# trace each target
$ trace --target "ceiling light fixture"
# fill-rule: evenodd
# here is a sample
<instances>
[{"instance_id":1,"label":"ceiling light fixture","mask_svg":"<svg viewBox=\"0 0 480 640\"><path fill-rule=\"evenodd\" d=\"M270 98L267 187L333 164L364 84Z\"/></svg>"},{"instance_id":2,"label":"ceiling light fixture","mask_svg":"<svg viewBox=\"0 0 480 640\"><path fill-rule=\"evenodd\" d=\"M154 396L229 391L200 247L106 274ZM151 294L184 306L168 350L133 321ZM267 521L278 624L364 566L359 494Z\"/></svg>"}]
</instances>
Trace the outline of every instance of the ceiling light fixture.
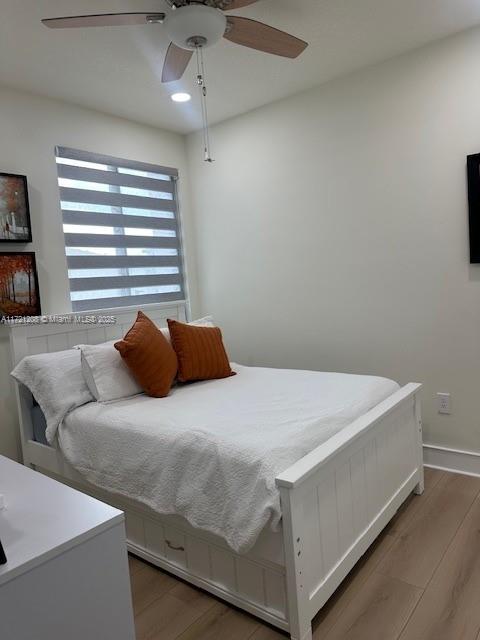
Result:
<instances>
[{"instance_id":1,"label":"ceiling light fixture","mask_svg":"<svg viewBox=\"0 0 480 640\"><path fill-rule=\"evenodd\" d=\"M189 93L179 92L180 93L176 93L171 96L172 101L179 103L183 103L188 102L191 100L191 96Z\"/></svg>"}]
</instances>

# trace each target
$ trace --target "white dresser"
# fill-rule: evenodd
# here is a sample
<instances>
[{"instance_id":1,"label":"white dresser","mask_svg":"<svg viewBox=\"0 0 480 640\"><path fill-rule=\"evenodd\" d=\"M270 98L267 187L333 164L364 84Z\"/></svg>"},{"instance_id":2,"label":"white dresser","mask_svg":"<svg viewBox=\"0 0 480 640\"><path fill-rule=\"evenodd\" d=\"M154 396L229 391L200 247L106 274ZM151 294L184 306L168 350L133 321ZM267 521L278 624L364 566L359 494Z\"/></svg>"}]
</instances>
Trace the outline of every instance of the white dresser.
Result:
<instances>
[{"instance_id":1,"label":"white dresser","mask_svg":"<svg viewBox=\"0 0 480 640\"><path fill-rule=\"evenodd\" d=\"M123 513L51 479L0 456L0 494L4 495L6 509L0 510L0 538L4 547L8 562L0 567L0 640L135 640Z\"/></svg>"}]
</instances>

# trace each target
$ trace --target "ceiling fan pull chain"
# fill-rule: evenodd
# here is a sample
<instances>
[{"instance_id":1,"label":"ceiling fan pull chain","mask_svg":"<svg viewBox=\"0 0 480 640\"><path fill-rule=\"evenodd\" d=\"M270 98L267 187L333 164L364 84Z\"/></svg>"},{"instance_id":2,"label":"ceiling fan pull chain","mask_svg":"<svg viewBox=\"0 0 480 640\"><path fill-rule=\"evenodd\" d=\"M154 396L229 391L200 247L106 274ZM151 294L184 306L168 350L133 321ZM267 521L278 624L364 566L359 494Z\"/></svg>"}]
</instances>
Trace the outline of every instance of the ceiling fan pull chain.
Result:
<instances>
[{"instance_id":1,"label":"ceiling fan pull chain","mask_svg":"<svg viewBox=\"0 0 480 640\"><path fill-rule=\"evenodd\" d=\"M211 156L210 140L208 116L207 103L207 88L205 82L205 70L203 53L203 49L201 45L196 45L197 69L197 83L199 87L201 96L202 117L203 125L204 158L205 161L211 163L215 161Z\"/></svg>"}]
</instances>

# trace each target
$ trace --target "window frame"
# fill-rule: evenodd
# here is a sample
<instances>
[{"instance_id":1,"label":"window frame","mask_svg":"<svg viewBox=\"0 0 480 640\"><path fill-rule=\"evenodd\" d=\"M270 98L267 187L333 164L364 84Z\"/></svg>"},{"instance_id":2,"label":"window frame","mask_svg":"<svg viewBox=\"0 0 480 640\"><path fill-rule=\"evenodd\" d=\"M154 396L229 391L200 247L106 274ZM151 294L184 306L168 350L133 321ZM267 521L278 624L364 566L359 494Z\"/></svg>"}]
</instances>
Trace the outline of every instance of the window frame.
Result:
<instances>
[{"instance_id":1,"label":"window frame","mask_svg":"<svg viewBox=\"0 0 480 640\"><path fill-rule=\"evenodd\" d=\"M80 313L154 305L187 305L188 292L183 246L181 212L178 194L178 169L64 147L56 146L55 153L64 238L71 311ZM85 246L90 255L81 254L83 238L91 244ZM115 216L110 227L106 217ZM120 244L117 238L123 236L126 242ZM109 194L119 195L110 199ZM123 278L116 283L114 278ZM118 272L112 275L111 270Z\"/></svg>"}]
</instances>

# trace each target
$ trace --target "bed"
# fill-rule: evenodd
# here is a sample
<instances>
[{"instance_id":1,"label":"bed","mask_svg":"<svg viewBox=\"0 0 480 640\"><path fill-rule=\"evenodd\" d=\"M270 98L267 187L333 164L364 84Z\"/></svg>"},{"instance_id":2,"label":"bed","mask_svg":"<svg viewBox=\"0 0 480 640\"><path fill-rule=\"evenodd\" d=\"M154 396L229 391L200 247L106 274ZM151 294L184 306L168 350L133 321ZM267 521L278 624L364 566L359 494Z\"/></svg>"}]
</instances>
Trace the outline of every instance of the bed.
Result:
<instances>
[{"instance_id":1,"label":"bed","mask_svg":"<svg viewBox=\"0 0 480 640\"><path fill-rule=\"evenodd\" d=\"M90 403L71 412L59 431L59 449L41 443L32 395L21 385L17 385L24 463L123 509L126 515L128 547L133 553L290 633L292 640L311 640L311 621L412 491L423 492L423 473L419 383L400 387L387 379L336 374L256 370L238 365L237 377L175 389L167 402L142 396L105 405ZM58 351L83 343L98 343L122 336L134 320L135 310L117 310L117 325L93 327L80 323L11 326L9 330L14 364L29 354ZM199 438L210 445L203 450L199 461L231 458L224 481L235 476L238 482L228 481L228 499L214 515L216 501L201 503L202 483L194 500L178 500L185 488L195 484L188 476L169 490L165 481L183 459L197 456ZM128 450L133 460L141 458L145 476L139 476L136 489L123 490L121 473L104 473L116 466L106 457L114 449L119 460ZM158 402L163 402L162 438L169 428L179 451L162 459L160 445L154 458L145 452L155 450L158 425L153 419ZM164 326L166 317L185 319L185 308L181 305L156 305L147 312L159 324ZM217 519L222 514L235 524L227 535ZM245 451L245 442L252 443L244 464L238 465L239 451ZM264 436L255 441L255 423L261 421ZM236 495L237 514L224 511L233 500ZM167 475L155 477L157 458ZM184 502L200 505L192 511L181 509ZM247 485L256 477L269 479L259 485ZM264 448L267 440L272 441L271 452ZM249 495L262 498L257 506ZM196 425L193 435L185 425ZM241 407L233 417L231 406ZM154 486L165 490L146 491Z\"/></svg>"}]
</instances>

